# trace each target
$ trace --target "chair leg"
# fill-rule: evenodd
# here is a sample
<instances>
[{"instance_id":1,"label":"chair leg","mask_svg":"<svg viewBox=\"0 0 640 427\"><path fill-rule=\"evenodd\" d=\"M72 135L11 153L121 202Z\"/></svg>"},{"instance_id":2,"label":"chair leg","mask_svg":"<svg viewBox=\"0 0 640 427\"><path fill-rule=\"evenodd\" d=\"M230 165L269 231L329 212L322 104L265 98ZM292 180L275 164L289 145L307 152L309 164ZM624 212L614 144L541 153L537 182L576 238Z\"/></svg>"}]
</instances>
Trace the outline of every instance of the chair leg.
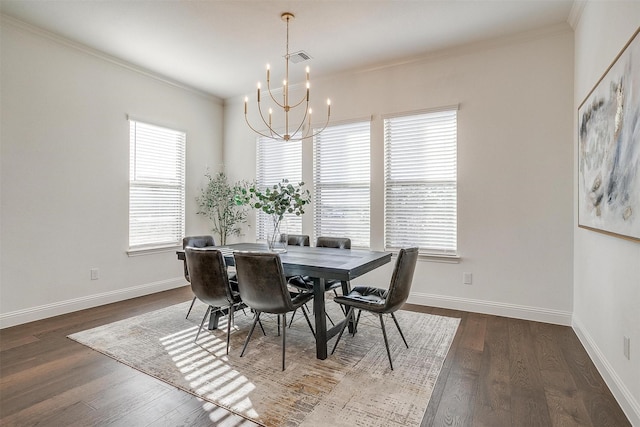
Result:
<instances>
[{"instance_id":1,"label":"chair leg","mask_svg":"<svg viewBox=\"0 0 640 427\"><path fill-rule=\"evenodd\" d=\"M249 333L246 338L245 341L240 357L242 357L243 356L249 341L254 331L256 325L259 321L259 318L261 313L262 312L256 311L256 315L252 324L252 326Z\"/></svg>"},{"instance_id":2,"label":"chair leg","mask_svg":"<svg viewBox=\"0 0 640 427\"><path fill-rule=\"evenodd\" d=\"M232 303L229 308L227 323L228 323L227 330L226 355L230 354L229 353L230 339L231 324L233 320L234 316L234 306Z\"/></svg>"},{"instance_id":3,"label":"chair leg","mask_svg":"<svg viewBox=\"0 0 640 427\"><path fill-rule=\"evenodd\" d=\"M406 347L409 348L409 347L405 338L398 322L394 314L395 313L391 313L392 319L393 319L400 334L404 342Z\"/></svg>"},{"instance_id":4,"label":"chair leg","mask_svg":"<svg viewBox=\"0 0 640 427\"><path fill-rule=\"evenodd\" d=\"M332 326L335 326L335 324L331 318L328 313L325 312L325 314L327 318L330 322Z\"/></svg>"},{"instance_id":5,"label":"chair leg","mask_svg":"<svg viewBox=\"0 0 640 427\"><path fill-rule=\"evenodd\" d=\"M282 371L286 370L285 369L285 360L286 338L286 326L286 317L286 313L282 313L282 326L283 324L282 331ZM280 315L278 315L278 322L280 319Z\"/></svg>"},{"instance_id":6,"label":"chair leg","mask_svg":"<svg viewBox=\"0 0 640 427\"><path fill-rule=\"evenodd\" d=\"M350 307L347 315L339 334L337 338L331 353L332 354L334 353L339 342L347 325L348 325L350 319L353 314L354 308Z\"/></svg>"},{"instance_id":7,"label":"chair leg","mask_svg":"<svg viewBox=\"0 0 640 427\"><path fill-rule=\"evenodd\" d=\"M187 319L193 307L197 297L194 296L194 297L188 311L186 316L185 319Z\"/></svg>"},{"instance_id":8,"label":"chair leg","mask_svg":"<svg viewBox=\"0 0 640 427\"><path fill-rule=\"evenodd\" d=\"M197 340L201 331L205 321L209 314L212 308L211 306L208 306L207 310L203 318L200 326L196 335L194 342L197 342Z\"/></svg>"},{"instance_id":9,"label":"chair leg","mask_svg":"<svg viewBox=\"0 0 640 427\"><path fill-rule=\"evenodd\" d=\"M281 320L281 319L280 315L277 315L277 321L278 331L277 336L280 336Z\"/></svg>"},{"instance_id":10,"label":"chair leg","mask_svg":"<svg viewBox=\"0 0 640 427\"><path fill-rule=\"evenodd\" d=\"M363 310L359 310L358 313L357 318L356 318L353 330L353 336L355 336L356 331L357 333L357 328L360 318L362 311Z\"/></svg>"},{"instance_id":11,"label":"chair leg","mask_svg":"<svg viewBox=\"0 0 640 427\"><path fill-rule=\"evenodd\" d=\"M306 309L304 305L302 305L302 310L309 327L315 339L315 332L311 323Z\"/></svg>"},{"instance_id":12,"label":"chair leg","mask_svg":"<svg viewBox=\"0 0 640 427\"><path fill-rule=\"evenodd\" d=\"M382 329L383 335L384 340L390 364L391 370L393 370L393 367L391 358L390 351L388 343L387 336L382 314L379 314L380 321Z\"/></svg>"},{"instance_id":13,"label":"chair leg","mask_svg":"<svg viewBox=\"0 0 640 427\"><path fill-rule=\"evenodd\" d=\"M290 328L293 322L295 315L297 311L297 309L295 309L292 314L291 319L290 319L288 327Z\"/></svg>"}]
</instances>

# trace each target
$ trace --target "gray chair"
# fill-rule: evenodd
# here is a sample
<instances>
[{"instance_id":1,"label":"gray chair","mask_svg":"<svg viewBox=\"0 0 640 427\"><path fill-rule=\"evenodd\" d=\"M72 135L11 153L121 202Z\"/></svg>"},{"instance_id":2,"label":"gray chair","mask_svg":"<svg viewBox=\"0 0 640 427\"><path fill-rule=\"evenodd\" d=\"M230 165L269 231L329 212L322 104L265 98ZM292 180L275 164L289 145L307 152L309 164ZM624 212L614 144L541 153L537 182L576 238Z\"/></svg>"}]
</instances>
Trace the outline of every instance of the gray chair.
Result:
<instances>
[{"instance_id":1,"label":"gray chair","mask_svg":"<svg viewBox=\"0 0 640 427\"><path fill-rule=\"evenodd\" d=\"M335 297L334 301L348 309L347 318L337 338L332 351L333 355L348 322L353 320L354 310L358 309L358 315L355 321L354 336L362 310L378 314L391 370L393 370L393 366L385 327L383 318L383 314L390 314L396 325L406 347L408 346L394 313L403 306L409 295L418 255L418 248L400 249L388 290L377 288L361 286L355 287L348 295Z\"/></svg>"},{"instance_id":2,"label":"gray chair","mask_svg":"<svg viewBox=\"0 0 640 427\"><path fill-rule=\"evenodd\" d=\"M335 237L322 236L317 238L316 243L316 247L321 247L343 249L351 249L351 241L349 238ZM291 285L302 291L313 291L313 282L311 278L307 276L300 276L290 281ZM325 279L325 291L333 291L334 295L338 297L337 289L342 287L342 281L331 279ZM327 313L327 317L332 325L335 325L330 316ZM350 285L347 281L347 287L350 288ZM343 309L345 316L347 312Z\"/></svg>"},{"instance_id":3,"label":"gray chair","mask_svg":"<svg viewBox=\"0 0 640 427\"><path fill-rule=\"evenodd\" d=\"M182 244L183 250L187 247L192 247L199 248L212 246L216 246L215 241L213 236L209 235L203 235L201 236L188 236L183 238ZM187 266L186 257L183 263L184 271L184 276L186 280L190 283L189 271ZM194 296L186 316L187 319L189 315L197 298L198 297Z\"/></svg>"},{"instance_id":4,"label":"gray chair","mask_svg":"<svg viewBox=\"0 0 640 427\"><path fill-rule=\"evenodd\" d=\"M281 234L280 239L281 242L287 241L287 246L310 246L310 239L308 235L286 234Z\"/></svg>"},{"instance_id":5,"label":"gray chair","mask_svg":"<svg viewBox=\"0 0 640 427\"><path fill-rule=\"evenodd\" d=\"M310 329L315 334L304 305L308 301L314 296L309 293L291 293L288 289L283 267L279 255L271 252L238 252L234 254L239 289L243 302L257 314L245 341L241 356L243 356L256 325L262 313L276 314L278 318L278 331L282 330L282 370L285 370L286 322L286 313L292 312L298 308L302 309Z\"/></svg>"},{"instance_id":6,"label":"gray chair","mask_svg":"<svg viewBox=\"0 0 640 427\"><path fill-rule=\"evenodd\" d=\"M186 262L188 267L192 291L201 301L209 305L196 335L195 342L197 340L207 317L212 310L228 311L226 351L228 355L230 338L230 330L234 314L234 308L242 302L239 293L231 289L224 257L219 250L197 248L186 246L185 251Z\"/></svg>"},{"instance_id":7,"label":"gray chair","mask_svg":"<svg viewBox=\"0 0 640 427\"><path fill-rule=\"evenodd\" d=\"M215 240L213 236L209 235L203 235L199 236L188 236L183 238L183 250L187 247L203 248L216 246ZM235 273L229 274L229 279L231 283L232 288L237 291L237 286L236 282ZM187 282L190 282L189 272L187 267L186 258L183 264L184 264L184 275ZM197 298L194 296L186 316L187 319L191 311Z\"/></svg>"},{"instance_id":8,"label":"gray chair","mask_svg":"<svg viewBox=\"0 0 640 427\"><path fill-rule=\"evenodd\" d=\"M349 238L333 237L328 237L322 236L317 238L316 247L336 248L341 249L351 249L351 241ZM332 290L336 296L338 295L336 290L342 286L342 282L339 280L325 280L325 291Z\"/></svg>"},{"instance_id":9,"label":"gray chair","mask_svg":"<svg viewBox=\"0 0 640 427\"><path fill-rule=\"evenodd\" d=\"M351 241L349 238L329 237L319 237L316 242L316 247L322 247L344 249L351 249ZM311 278L307 276L297 276L297 280L291 280L290 284L303 291L308 291L313 289L313 282ZM342 282L338 280L332 280L330 279L325 281L325 291L333 290L337 297L336 289L342 286Z\"/></svg>"}]
</instances>

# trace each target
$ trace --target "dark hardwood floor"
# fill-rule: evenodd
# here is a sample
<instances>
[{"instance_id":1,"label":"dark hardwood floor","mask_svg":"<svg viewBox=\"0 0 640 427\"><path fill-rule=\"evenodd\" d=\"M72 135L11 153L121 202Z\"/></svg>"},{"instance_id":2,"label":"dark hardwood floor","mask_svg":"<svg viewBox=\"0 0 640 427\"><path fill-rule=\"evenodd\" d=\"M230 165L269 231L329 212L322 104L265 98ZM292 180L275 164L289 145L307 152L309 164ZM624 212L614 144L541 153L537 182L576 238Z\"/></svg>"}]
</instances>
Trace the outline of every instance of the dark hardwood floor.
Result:
<instances>
[{"instance_id":1,"label":"dark hardwood floor","mask_svg":"<svg viewBox=\"0 0 640 427\"><path fill-rule=\"evenodd\" d=\"M248 426L254 424L179 390L66 338L69 334L192 299L190 288L185 287L173 290L0 330L0 424L10 426L92 426L96 425L149 426ZM629 422L608 389L571 328L488 315L411 305L406 305L411 310L461 318L461 324L443 367L421 426L630 426Z\"/></svg>"}]
</instances>

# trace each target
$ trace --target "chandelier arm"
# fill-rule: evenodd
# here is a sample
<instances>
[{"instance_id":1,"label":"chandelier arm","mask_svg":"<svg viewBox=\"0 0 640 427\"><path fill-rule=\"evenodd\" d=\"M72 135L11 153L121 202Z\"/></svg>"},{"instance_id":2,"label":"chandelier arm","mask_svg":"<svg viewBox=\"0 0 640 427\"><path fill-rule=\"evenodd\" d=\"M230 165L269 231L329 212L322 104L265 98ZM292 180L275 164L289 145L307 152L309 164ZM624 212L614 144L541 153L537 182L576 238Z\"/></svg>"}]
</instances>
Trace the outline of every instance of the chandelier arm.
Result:
<instances>
[{"instance_id":1,"label":"chandelier arm","mask_svg":"<svg viewBox=\"0 0 640 427\"><path fill-rule=\"evenodd\" d=\"M300 101L294 105L293 105L289 108L295 108L302 104L302 103L306 101L308 106L309 101L307 97L307 95L304 95Z\"/></svg>"},{"instance_id":2,"label":"chandelier arm","mask_svg":"<svg viewBox=\"0 0 640 427\"><path fill-rule=\"evenodd\" d=\"M329 113L323 127L319 130L311 135L306 136L305 138L311 137L315 137L316 136L325 130L329 122L330 117Z\"/></svg>"},{"instance_id":3,"label":"chandelier arm","mask_svg":"<svg viewBox=\"0 0 640 427\"><path fill-rule=\"evenodd\" d=\"M267 128L271 129L271 124L266 121L263 114L260 103L258 103L258 110L260 117L265 125L267 126Z\"/></svg>"},{"instance_id":4,"label":"chandelier arm","mask_svg":"<svg viewBox=\"0 0 640 427\"><path fill-rule=\"evenodd\" d=\"M305 109L305 113L301 121L299 126L297 128L292 134L293 135L297 134L303 127L308 116L308 109L309 108ZM308 102L307 105L308 107Z\"/></svg>"},{"instance_id":5,"label":"chandelier arm","mask_svg":"<svg viewBox=\"0 0 640 427\"><path fill-rule=\"evenodd\" d=\"M281 139L285 139L282 136L269 127L269 128L271 135L266 134L256 129L252 126L248 120L247 114L245 114L245 120L249 128L252 130L256 133L264 137L274 139L274 135Z\"/></svg>"},{"instance_id":6,"label":"chandelier arm","mask_svg":"<svg viewBox=\"0 0 640 427\"><path fill-rule=\"evenodd\" d=\"M281 108L285 108L285 105L277 101L272 92L270 87L270 83L268 79L267 81L267 91L269 95L273 102Z\"/></svg>"}]
</instances>

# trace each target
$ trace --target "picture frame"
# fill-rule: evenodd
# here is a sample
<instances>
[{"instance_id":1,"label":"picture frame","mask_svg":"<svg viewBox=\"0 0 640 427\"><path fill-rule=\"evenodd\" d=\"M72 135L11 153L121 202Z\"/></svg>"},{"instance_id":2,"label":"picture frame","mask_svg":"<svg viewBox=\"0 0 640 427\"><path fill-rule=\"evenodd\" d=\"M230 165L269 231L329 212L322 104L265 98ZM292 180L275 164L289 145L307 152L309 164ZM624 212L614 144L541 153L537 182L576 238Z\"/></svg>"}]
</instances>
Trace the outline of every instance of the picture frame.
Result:
<instances>
[{"instance_id":1,"label":"picture frame","mask_svg":"<svg viewBox=\"0 0 640 427\"><path fill-rule=\"evenodd\" d=\"M587 229L630 240L640 242L640 46L639 27L578 108L578 226Z\"/></svg>"}]
</instances>

